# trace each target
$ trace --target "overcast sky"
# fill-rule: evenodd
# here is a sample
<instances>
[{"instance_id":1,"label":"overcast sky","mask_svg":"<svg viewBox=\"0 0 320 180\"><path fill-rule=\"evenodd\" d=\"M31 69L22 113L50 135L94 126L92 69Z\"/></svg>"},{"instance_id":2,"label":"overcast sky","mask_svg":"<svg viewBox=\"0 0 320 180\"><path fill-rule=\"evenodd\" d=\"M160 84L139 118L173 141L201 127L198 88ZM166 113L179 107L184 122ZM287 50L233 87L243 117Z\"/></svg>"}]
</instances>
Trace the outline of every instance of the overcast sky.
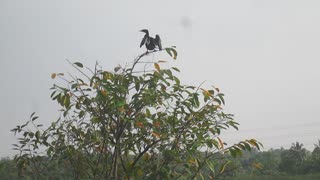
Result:
<instances>
[{"instance_id":1,"label":"overcast sky","mask_svg":"<svg viewBox=\"0 0 320 180\"><path fill-rule=\"evenodd\" d=\"M79 61L92 68L97 60L106 69L112 70L114 66L128 62L144 50L138 47L143 34L139 30L147 27L153 34L160 34L164 46L176 45L179 54L176 62L171 64L181 69L180 76L184 83L198 85L205 80L207 85L216 85L226 94L226 111L235 114L235 118L240 124L240 132L227 132L224 137L226 141L232 143L245 138L255 138L265 144L265 150L271 148L288 147L297 140L311 150L320 137L320 69L320 0L277 0L191 1L153 1L113 1L107 0L103 1L57 0L53 1L35 0L22 1L14 0L0 0L0 123L0 157L14 154L11 144L15 143L15 138L10 130L18 124L25 122L34 110L40 117L40 121L47 123L59 118L58 105L50 100L50 88L55 81L50 78L51 72L69 72L70 68L66 60ZM147 58L156 59L157 55Z\"/></svg>"}]
</instances>

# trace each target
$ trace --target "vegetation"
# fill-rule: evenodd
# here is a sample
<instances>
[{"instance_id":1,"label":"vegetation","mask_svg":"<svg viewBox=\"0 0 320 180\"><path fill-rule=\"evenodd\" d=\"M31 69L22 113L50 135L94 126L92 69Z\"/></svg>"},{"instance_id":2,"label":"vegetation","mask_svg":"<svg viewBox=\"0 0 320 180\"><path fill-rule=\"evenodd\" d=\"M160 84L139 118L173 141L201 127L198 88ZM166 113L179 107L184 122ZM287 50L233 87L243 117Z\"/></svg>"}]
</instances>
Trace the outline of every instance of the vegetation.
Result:
<instances>
[{"instance_id":1,"label":"vegetation","mask_svg":"<svg viewBox=\"0 0 320 180\"><path fill-rule=\"evenodd\" d=\"M228 155L223 157L224 162L229 162L228 166L225 167L224 174L220 179L233 180L267 180L271 179L276 180L299 180L303 179L308 180L316 180L320 179L320 172L319 143L315 145L314 151L309 151L304 149L301 143L296 142L292 144L292 147L288 149L272 149L267 151L261 152L254 150L250 152L244 152L241 158L236 159ZM0 162L0 176L3 180L22 179L18 177L18 169L15 165L15 161L4 157ZM45 172L52 174L57 173L53 176L57 179L74 179L73 175L65 172L72 172L71 166L62 166L58 163L55 163L55 165L50 172ZM296 162L288 159L285 157L292 157L292 159L299 159L304 152L305 156L298 167ZM211 170L207 167L202 168L202 175L206 177L211 174ZM212 160L208 161L212 164L215 163L223 163L223 161ZM294 152L294 150L298 148L301 154ZM284 164L288 165L287 168L283 168ZM293 167L297 171L292 171ZM29 175L30 178L33 175Z\"/></svg>"},{"instance_id":2,"label":"vegetation","mask_svg":"<svg viewBox=\"0 0 320 180\"><path fill-rule=\"evenodd\" d=\"M209 89L181 84L179 78L174 75L180 70L174 67L167 69L163 69L159 66L165 61L144 62L140 60L153 53L167 52L173 59L177 58L176 47L160 48L145 52L136 58L130 67L117 67L112 71L103 70L97 63L93 70L83 66L80 62L70 63L79 73L65 77L63 73L53 73L52 78L60 78L66 81L65 85L53 85L51 98L61 106L61 115L58 120L53 122L46 128L37 121L38 117L33 113L30 118L25 124L16 126L12 131L19 136L18 141L14 148L19 152L15 159L21 177L29 177L33 179L56 179L70 177L70 179L171 179L220 178L232 171L232 158L228 158L229 153L233 158L241 155L243 151L262 147L255 139L245 140L228 147L219 136L223 129L238 128L238 123L234 121L232 115L223 112L224 94L217 88L213 87ZM150 67L149 64L153 64L155 68L143 69L136 67Z\"/></svg>"},{"instance_id":3,"label":"vegetation","mask_svg":"<svg viewBox=\"0 0 320 180\"><path fill-rule=\"evenodd\" d=\"M243 157L235 162L239 164L239 167L232 175L232 179L273 179L320 179L320 167L319 150L319 146L320 140L317 145L316 143L314 150L311 152L302 147L304 145L298 142L292 144L292 146L288 149L272 149L268 151L262 152L253 151L249 153L244 153Z\"/></svg>"},{"instance_id":4,"label":"vegetation","mask_svg":"<svg viewBox=\"0 0 320 180\"><path fill-rule=\"evenodd\" d=\"M228 178L225 180L272 180L270 179L275 180L319 180L320 178L320 174L319 173L317 174L296 175L273 175L275 176L269 175L256 176L250 175L244 175L233 178Z\"/></svg>"}]
</instances>

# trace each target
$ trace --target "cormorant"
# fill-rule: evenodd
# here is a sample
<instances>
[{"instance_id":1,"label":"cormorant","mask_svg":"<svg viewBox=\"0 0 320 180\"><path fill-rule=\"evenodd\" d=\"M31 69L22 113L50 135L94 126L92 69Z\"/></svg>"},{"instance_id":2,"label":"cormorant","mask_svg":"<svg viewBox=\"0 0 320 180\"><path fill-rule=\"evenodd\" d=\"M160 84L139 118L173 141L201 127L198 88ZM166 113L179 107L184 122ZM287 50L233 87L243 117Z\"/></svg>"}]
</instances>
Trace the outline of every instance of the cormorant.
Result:
<instances>
[{"instance_id":1,"label":"cormorant","mask_svg":"<svg viewBox=\"0 0 320 180\"><path fill-rule=\"evenodd\" d=\"M149 36L149 33L147 29L144 29L140 31L145 33L145 35L142 40L140 44L140 48L141 47L145 44L146 48L151 51L152 50L153 50L157 47L160 49L158 50L162 50L161 40L159 35L155 35L157 36L154 38Z\"/></svg>"}]
</instances>

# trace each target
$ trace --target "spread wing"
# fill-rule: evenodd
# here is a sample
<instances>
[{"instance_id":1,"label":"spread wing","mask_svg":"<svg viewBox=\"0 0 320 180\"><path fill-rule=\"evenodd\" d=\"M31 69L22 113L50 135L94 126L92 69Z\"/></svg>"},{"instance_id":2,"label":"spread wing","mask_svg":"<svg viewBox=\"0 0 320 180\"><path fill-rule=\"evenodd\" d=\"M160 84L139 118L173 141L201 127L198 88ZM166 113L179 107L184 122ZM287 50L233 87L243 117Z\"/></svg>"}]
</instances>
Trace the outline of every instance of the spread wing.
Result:
<instances>
[{"instance_id":1,"label":"spread wing","mask_svg":"<svg viewBox=\"0 0 320 180\"><path fill-rule=\"evenodd\" d=\"M158 46L160 50L162 50L162 46L160 36L158 35L156 35L155 40L155 44Z\"/></svg>"},{"instance_id":2,"label":"spread wing","mask_svg":"<svg viewBox=\"0 0 320 180\"><path fill-rule=\"evenodd\" d=\"M147 43L148 39L148 35L146 34L143 38L140 44L140 48L145 44Z\"/></svg>"}]
</instances>

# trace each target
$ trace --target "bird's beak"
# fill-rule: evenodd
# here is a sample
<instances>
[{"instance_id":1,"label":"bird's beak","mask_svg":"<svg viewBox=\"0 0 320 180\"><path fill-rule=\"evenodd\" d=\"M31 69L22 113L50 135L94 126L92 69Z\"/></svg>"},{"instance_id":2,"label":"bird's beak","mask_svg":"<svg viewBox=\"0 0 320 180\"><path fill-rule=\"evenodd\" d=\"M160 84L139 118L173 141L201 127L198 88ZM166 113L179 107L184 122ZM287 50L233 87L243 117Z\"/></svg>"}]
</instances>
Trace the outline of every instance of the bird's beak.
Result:
<instances>
[{"instance_id":1,"label":"bird's beak","mask_svg":"<svg viewBox=\"0 0 320 180\"><path fill-rule=\"evenodd\" d=\"M140 32L148 33L148 30L147 29L144 29L140 30Z\"/></svg>"}]
</instances>

